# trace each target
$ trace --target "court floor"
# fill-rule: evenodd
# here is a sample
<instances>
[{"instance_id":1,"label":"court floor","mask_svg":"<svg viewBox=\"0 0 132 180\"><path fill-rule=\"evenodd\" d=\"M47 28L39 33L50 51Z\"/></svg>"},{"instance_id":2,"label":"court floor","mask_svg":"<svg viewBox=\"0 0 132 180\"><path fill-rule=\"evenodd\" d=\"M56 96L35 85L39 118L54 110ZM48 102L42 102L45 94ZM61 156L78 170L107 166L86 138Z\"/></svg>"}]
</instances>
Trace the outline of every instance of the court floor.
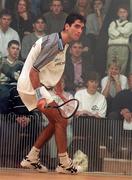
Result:
<instances>
[{"instance_id":1,"label":"court floor","mask_svg":"<svg viewBox=\"0 0 132 180\"><path fill-rule=\"evenodd\" d=\"M58 174L53 172L45 173L32 172L24 171L11 170L1 171L0 169L0 180L63 180L61 179L66 180L128 180L132 179L132 176L126 176L128 177L122 176L116 176L101 174L92 174L86 173L75 175L70 175Z\"/></svg>"}]
</instances>

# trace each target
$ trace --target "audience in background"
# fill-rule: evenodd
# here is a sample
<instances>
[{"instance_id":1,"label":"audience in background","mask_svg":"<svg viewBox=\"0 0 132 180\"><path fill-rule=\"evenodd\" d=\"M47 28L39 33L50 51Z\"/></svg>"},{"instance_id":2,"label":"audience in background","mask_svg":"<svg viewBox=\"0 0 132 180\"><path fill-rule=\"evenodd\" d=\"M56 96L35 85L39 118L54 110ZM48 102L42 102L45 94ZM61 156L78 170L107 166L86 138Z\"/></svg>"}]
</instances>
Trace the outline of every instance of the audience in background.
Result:
<instances>
[{"instance_id":1,"label":"audience in background","mask_svg":"<svg viewBox=\"0 0 132 180\"><path fill-rule=\"evenodd\" d=\"M99 139L96 137L102 137L100 136L101 132L98 126L97 119L104 118L106 117L107 103L105 98L102 94L98 92L99 78L98 74L97 73L92 71L88 73L86 81L86 88L81 90L78 90L75 94L75 98L79 100L79 107L76 115L79 116L86 116L90 118L84 119L78 119L78 123L75 122L74 128L76 129L76 135L77 137L79 133L84 140L83 143L78 144L78 149L79 149L86 154L88 154L88 170L91 171L101 171L102 167L102 165L99 153L100 142L101 138ZM81 133L80 131L81 128Z\"/></svg>"},{"instance_id":2,"label":"audience in background","mask_svg":"<svg viewBox=\"0 0 132 180\"><path fill-rule=\"evenodd\" d=\"M30 7L31 9L29 1L25 0L18 0L16 3L15 11L13 16L12 25L11 23L12 28L14 28L19 34L21 41L24 36L29 34L33 31L32 24L35 17L36 16L32 13L31 12Z\"/></svg>"},{"instance_id":3,"label":"audience in background","mask_svg":"<svg viewBox=\"0 0 132 180\"><path fill-rule=\"evenodd\" d=\"M88 17L86 16L92 12L92 9L91 4L92 0L77 0L75 6L73 10L74 11L86 17Z\"/></svg>"},{"instance_id":4,"label":"audience in background","mask_svg":"<svg viewBox=\"0 0 132 180\"><path fill-rule=\"evenodd\" d=\"M104 95L98 92L99 80L98 74L95 72L89 72L87 76L86 83L86 88L81 90L78 90L75 94L75 98L79 100L79 106L77 114L77 116L84 115L90 116L98 118L104 118L106 115L107 104Z\"/></svg>"},{"instance_id":5,"label":"audience in background","mask_svg":"<svg viewBox=\"0 0 132 180\"><path fill-rule=\"evenodd\" d=\"M88 59L84 59L83 56L83 46L81 42L79 41L75 42L73 42L70 46L69 50L69 54L67 54L67 58L66 63L64 75L65 75L65 89L73 94L79 89L84 87L84 80L88 71L90 66L89 61Z\"/></svg>"},{"instance_id":6,"label":"audience in background","mask_svg":"<svg viewBox=\"0 0 132 180\"><path fill-rule=\"evenodd\" d=\"M48 34L56 32L60 32L63 28L64 23L67 16L67 15L63 10L63 5L61 1L62 0L52 0L50 7L50 11L46 13L43 14L44 18L46 19L47 29L48 29L47 32Z\"/></svg>"},{"instance_id":7,"label":"audience in background","mask_svg":"<svg viewBox=\"0 0 132 180\"><path fill-rule=\"evenodd\" d=\"M101 80L101 84L102 94L106 97L108 106L108 110L107 108L108 113L110 112L112 107L111 108L111 104L113 100L113 99L116 95L119 92L124 89L127 89L128 86L127 81L127 77L123 75L120 73L121 67L117 60L116 59L114 60L109 64L108 69L107 76L106 76Z\"/></svg>"},{"instance_id":8,"label":"audience in background","mask_svg":"<svg viewBox=\"0 0 132 180\"><path fill-rule=\"evenodd\" d=\"M2 55L2 57L4 57L8 55L7 46L9 42L9 41L14 40L16 40L21 41L19 40L19 36L18 34L15 30L10 27L11 22L12 20L12 16L10 12L7 10L5 9L1 11L0 14L0 51Z\"/></svg>"},{"instance_id":9,"label":"audience in background","mask_svg":"<svg viewBox=\"0 0 132 180\"><path fill-rule=\"evenodd\" d=\"M112 59L116 57L118 60L121 66L121 71L119 71L123 74L126 74L127 70L128 61L129 55L129 39L132 34L132 22L128 21L128 17L129 13L128 7L125 5L120 5L117 10L117 13L118 19L116 19L110 23L108 31L109 38L108 43L107 61L107 66L111 63Z\"/></svg>"},{"instance_id":10,"label":"audience in background","mask_svg":"<svg viewBox=\"0 0 132 180\"><path fill-rule=\"evenodd\" d=\"M22 61L19 61L18 56L19 58L20 49L20 45L18 41L14 40L13 40L8 43L8 56L5 58L3 58L2 63L0 65L0 95L1 93L0 100L0 113L8 113L9 104L10 90L13 86L16 86L19 75L23 66L23 65Z\"/></svg>"},{"instance_id":11,"label":"audience in background","mask_svg":"<svg viewBox=\"0 0 132 180\"><path fill-rule=\"evenodd\" d=\"M94 0L93 3L93 11L95 11L87 16L86 29L86 34L92 34L96 36L94 37L98 36L102 27L105 15L103 10L104 2L103 0Z\"/></svg>"},{"instance_id":12,"label":"audience in background","mask_svg":"<svg viewBox=\"0 0 132 180\"><path fill-rule=\"evenodd\" d=\"M37 16L34 21L33 24L33 30L34 32L29 34L29 35L24 36L23 40L22 38L22 43L21 56L23 61L25 61L25 59L26 59L29 52L31 48L38 39L43 36L46 35L46 24L45 19L41 16Z\"/></svg>"},{"instance_id":13,"label":"audience in background","mask_svg":"<svg viewBox=\"0 0 132 180\"><path fill-rule=\"evenodd\" d=\"M112 142L109 148L114 157L119 158L119 157L122 158L123 156L122 157L120 153L121 151L121 147L124 145L121 143L128 142L129 138L132 138L132 74L129 74L128 79L128 85L129 85L128 89L123 90L118 93L115 97L112 104L112 112L109 114L108 119L111 120L109 125L110 133L111 137L112 135ZM127 158L132 158L132 150L130 146L128 150ZM126 141L122 141L122 138L126 139L124 140ZM119 121L122 121L122 123L117 122Z\"/></svg>"}]
</instances>

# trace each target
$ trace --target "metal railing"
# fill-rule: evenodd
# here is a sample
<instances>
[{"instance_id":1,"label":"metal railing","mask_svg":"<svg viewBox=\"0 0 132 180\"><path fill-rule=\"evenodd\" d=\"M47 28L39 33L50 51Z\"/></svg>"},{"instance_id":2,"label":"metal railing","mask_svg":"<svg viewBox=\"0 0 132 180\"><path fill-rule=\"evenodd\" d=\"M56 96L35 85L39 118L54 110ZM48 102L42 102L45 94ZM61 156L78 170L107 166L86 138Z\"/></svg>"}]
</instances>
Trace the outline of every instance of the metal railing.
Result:
<instances>
[{"instance_id":1,"label":"metal railing","mask_svg":"<svg viewBox=\"0 0 132 180\"><path fill-rule=\"evenodd\" d=\"M117 174L132 175L132 130L123 130L123 125L122 121L118 120L114 121L106 119L98 119L86 117L79 117L73 119L71 123L67 129L68 147L68 151L70 155L74 162L80 166L84 172L101 172ZM23 158L29 151L38 135L41 131L46 125L47 121L38 115L26 116L24 117L11 114L9 115L0 115L0 169L13 168L20 168L20 162ZM46 165L50 170L54 169L57 165L57 152L54 137L52 137L50 141L45 145L41 151L40 158L42 163Z\"/></svg>"}]
</instances>

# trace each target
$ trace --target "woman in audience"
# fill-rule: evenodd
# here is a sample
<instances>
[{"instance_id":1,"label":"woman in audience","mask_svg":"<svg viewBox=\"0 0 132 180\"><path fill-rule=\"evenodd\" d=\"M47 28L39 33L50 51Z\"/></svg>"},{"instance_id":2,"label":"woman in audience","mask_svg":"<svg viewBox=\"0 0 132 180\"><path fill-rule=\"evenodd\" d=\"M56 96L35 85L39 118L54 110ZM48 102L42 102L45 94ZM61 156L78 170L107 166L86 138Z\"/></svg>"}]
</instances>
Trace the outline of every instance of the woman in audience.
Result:
<instances>
[{"instance_id":1,"label":"woman in audience","mask_svg":"<svg viewBox=\"0 0 132 180\"><path fill-rule=\"evenodd\" d=\"M14 16L12 22L12 27L17 31L19 35L21 40L22 40L23 37L28 34L32 32L33 28L32 30L33 19L36 17L31 13L30 9L30 5L29 1L25 0L18 0L16 4L16 6Z\"/></svg>"},{"instance_id":2,"label":"woman in audience","mask_svg":"<svg viewBox=\"0 0 132 180\"><path fill-rule=\"evenodd\" d=\"M76 3L75 8L74 6L74 11L81 14L82 15L86 17L86 16L92 12L91 4L92 0L77 0Z\"/></svg>"},{"instance_id":3,"label":"woman in audience","mask_svg":"<svg viewBox=\"0 0 132 180\"><path fill-rule=\"evenodd\" d=\"M121 74L120 75L120 70L121 66L120 65L117 61L118 60L114 60L109 64L108 69L108 71L107 76L106 76L101 80L101 84L102 94L106 97L108 105L108 114L111 110L111 104L113 99L117 93L124 89L127 89L128 86L127 81L127 77Z\"/></svg>"}]
</instances>

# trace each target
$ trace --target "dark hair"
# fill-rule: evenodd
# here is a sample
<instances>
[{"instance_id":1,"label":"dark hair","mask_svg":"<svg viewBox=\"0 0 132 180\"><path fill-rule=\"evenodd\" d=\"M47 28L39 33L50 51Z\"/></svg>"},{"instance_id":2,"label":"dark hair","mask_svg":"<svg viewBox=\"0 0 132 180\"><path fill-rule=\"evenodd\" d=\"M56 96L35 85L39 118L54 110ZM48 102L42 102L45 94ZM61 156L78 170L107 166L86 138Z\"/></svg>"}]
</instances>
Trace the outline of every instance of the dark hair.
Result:
<instances>
[{"instance_id":1,"label":"dark hair","mask_svg":"<svg viewBox=\"0 0 132 180\"><path fill-rule=\"evenodd\" d=\"M117 11L119 11L119 9L125 9L129 14L129 8L127 4L121 4L117 7Z\"/></svg>"},{"instance_id":2,"label":"dark hair","mask_svg":"<svg viewBox=\"0 0 132 180\"><path fill-rule=\"evenodd\" d=\"M39 19L43 20L44 23L46 23L46 21L44 17L40 15L36 16L33 20L33 24L36 23Z\"/></svg>"},{"instance_id":3,"label":"dark hair","mask_svg":"<svg viewBox=\"0 0 132 180\"><path fill-rule=\"evenodd\" d=\"M92 81L91 80L99 82L100 78L98 73L94 71L90 71L87 75L87 77L85 79L85 85L88 81Z\"/></svg>"},{"instance_id":4,"label":"dark hair","mask_svg":"<svg viewBox=\"0 0 132 180\"><path fill-rule=\"evenodd\" d=\"M4 9L0 11L0 18L4 16L11 16L12 18L12 15L10 11L6 9Z\"/></svg>"},{"instance_id":5,"label":"dark hair","mask_svg":"<svg viewBox=\"0 0 132 180\"><path fill-rule=\"evenodd\" d=\"M9 41L9 42L7 47L10 48L12 44L14 44L20 46L20 43L16 40L13 40Z\"/></svg>"},{"instance_id":6,"label":"dark hair","mask_svg":"<svg viewBox=\"0 0 132 180\"><path fill-rule=\"evenodd\" d=\"M68 15L66 19L65 24L69 24L71 26L76 20L80 20L81 22L85 24L86 22L86 21L85 17L77 13L72 13Z\"/></svg>"}]
</instances>

